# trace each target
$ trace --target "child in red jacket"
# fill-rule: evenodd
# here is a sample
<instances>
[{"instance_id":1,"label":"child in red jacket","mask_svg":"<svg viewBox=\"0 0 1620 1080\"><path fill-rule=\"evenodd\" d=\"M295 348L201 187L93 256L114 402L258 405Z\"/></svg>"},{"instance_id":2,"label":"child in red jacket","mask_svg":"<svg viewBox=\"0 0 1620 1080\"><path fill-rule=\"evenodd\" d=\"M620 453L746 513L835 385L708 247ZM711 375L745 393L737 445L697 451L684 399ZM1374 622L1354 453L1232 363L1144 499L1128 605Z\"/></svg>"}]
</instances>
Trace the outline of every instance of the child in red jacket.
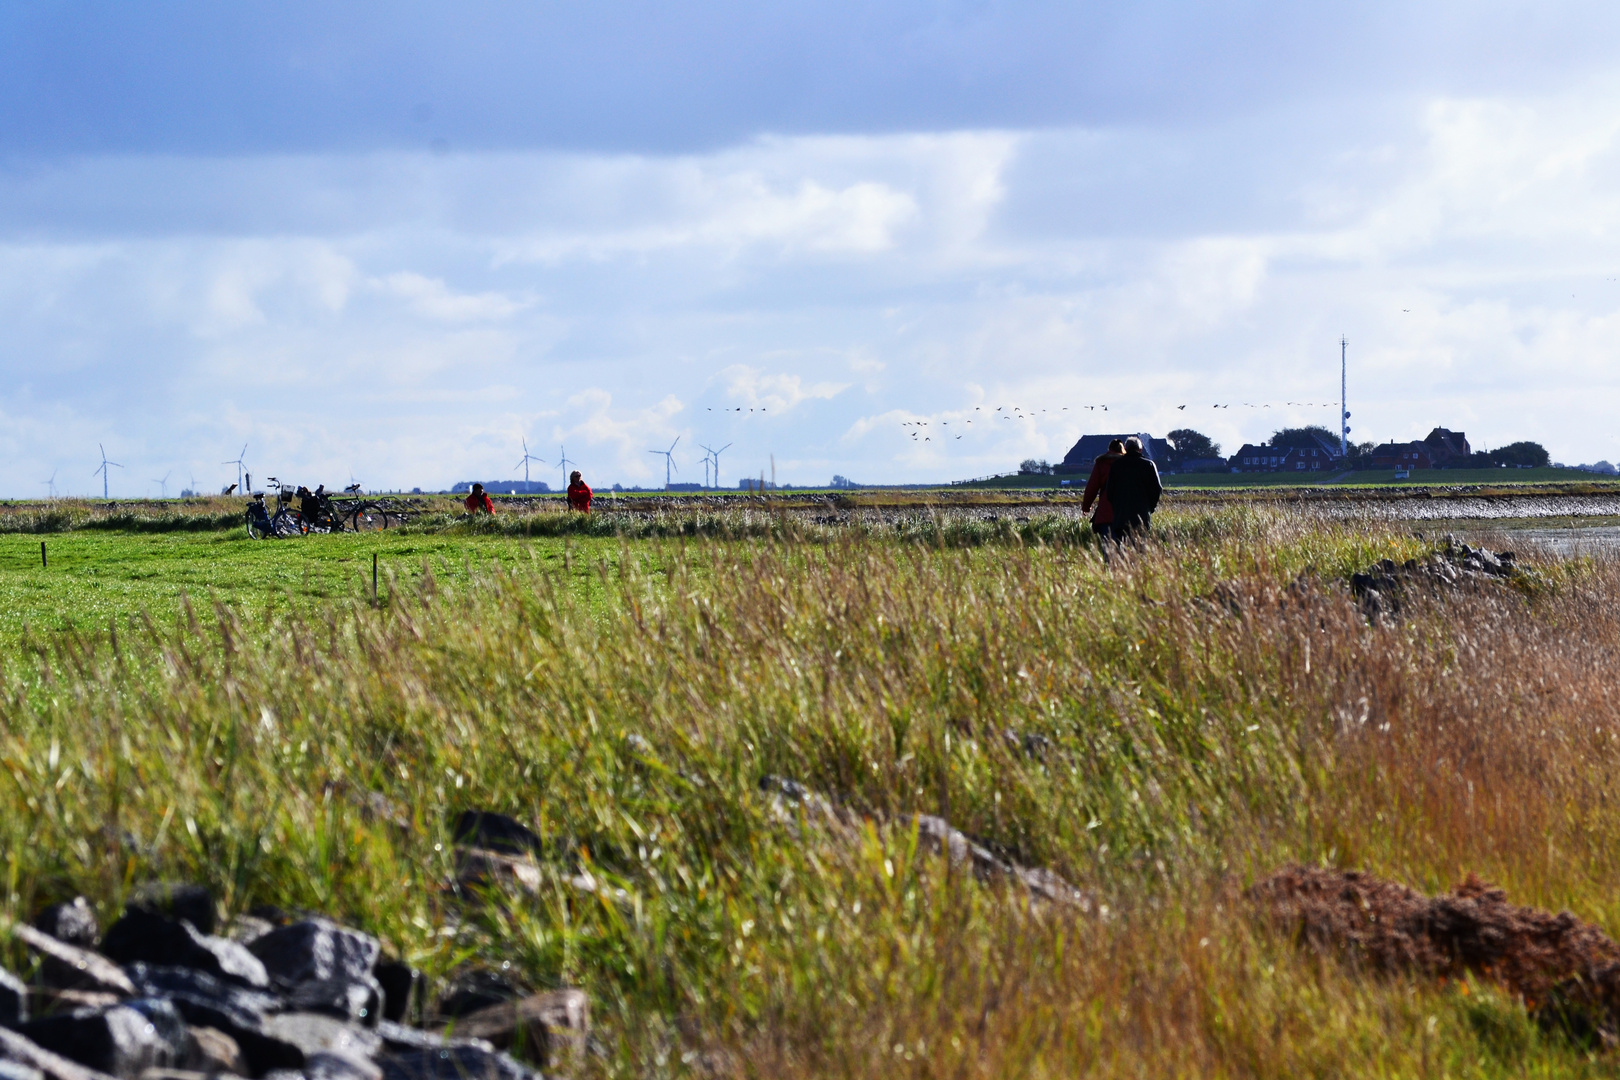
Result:
<instances>
[{"instance_id":1,"label":"child in red jacket","mask_svg":"<svg viewBox=\"0 0 1620 1080\"><path fill-rule=\"evenodd\" d=\"M481 512L493 514L495 511L491 500L481 483L474 483L470 493L464 503L465 508L468 513L476 513Z\"/></svg>"},{"instance_id":2,"label":"child in red jacket","mask_svg":"<svg viewBox=\"0 0 1620 1080\"><path fill-rule=\"evenodd\" d=\"M577 470L571 473L570 482L567 490L569 509L589 514L592 498L592 491L583 481L581 472Z\"/></svg>"}]
</instances>

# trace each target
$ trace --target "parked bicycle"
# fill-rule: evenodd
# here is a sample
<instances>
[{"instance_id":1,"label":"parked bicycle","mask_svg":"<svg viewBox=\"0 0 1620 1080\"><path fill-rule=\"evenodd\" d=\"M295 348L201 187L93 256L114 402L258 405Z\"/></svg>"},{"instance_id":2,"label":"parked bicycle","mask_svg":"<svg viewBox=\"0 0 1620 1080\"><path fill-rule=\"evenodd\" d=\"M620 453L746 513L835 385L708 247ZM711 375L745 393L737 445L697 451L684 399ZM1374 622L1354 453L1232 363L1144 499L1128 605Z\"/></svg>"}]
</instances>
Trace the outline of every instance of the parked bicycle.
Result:
<instances>
[{"instance_id":1,"label":"parked bicycle","mask_svg":"<svg viewBox=\"0 0 1620 1080\"><path fill-rule=\"evenodd\" d=\"M277 478L269 477L268 482L277 495L273 512L266 502L264 493L255 493L245 514L247 530L250 536L255 539L278 538L307 535L308 526L299 510L293 506L293 489L288 485L281 484Z\"/></svg>"},{"instance_id":2,"label":"parked bicycle","mask_svg":"<svg viewBox=\"0 0 1620 1080\"><path fill-rule=\"evenodd\" d=\"M276 496L274 510L266 502L264 494L255 494L246 514L248 532L254 539L277 538L349 531L362 532L399 526L408 520L409 510L396 500L369 498L358 495L357 489L350 489L352 497L331 497L321 485L315 491L282 483L276 478L268 476L267 481Z\"/></svg>"},{"instance_id":3,"label":"parked bicycle","mask_svg":"<svg viewBox=\"0 0 1620 1080\"><path fill-rule=\"evenodd\" d=\"M409 511L395 500L357 498L350 500L333 500L338 513L349 529L359 532L390 528L406 523Z\"/></svg>"}]
</instances>

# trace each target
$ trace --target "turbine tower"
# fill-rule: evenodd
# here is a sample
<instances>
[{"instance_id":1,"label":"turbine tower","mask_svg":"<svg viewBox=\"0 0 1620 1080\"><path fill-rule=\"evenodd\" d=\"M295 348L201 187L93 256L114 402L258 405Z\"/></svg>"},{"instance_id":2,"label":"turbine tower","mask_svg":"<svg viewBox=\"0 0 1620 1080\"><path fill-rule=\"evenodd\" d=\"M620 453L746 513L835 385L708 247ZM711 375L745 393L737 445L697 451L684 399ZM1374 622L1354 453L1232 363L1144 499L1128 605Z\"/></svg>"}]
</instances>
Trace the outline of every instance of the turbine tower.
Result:
<instances>
[{"instance_id":1,"label":"turbine tower","mask_svg":"<svg viewBox=\"0 0 1620 1080\"><path fill-rule=\"evenodd\" d=\"M560 445L560 457L557 466L562 469L563 481L563 490L566 491L569 485L568 480L568 466L574 464L579 464L566 458L566 453L565 446Z\"/></svg>"},{"instance_id":2,"label":"turbine tower","mask_svg":"<svg viewBox=\"0 0 1620 1080\"><path fill-rule=\"evenodd\" d=\"M54 482L55 476L58 470L53 470L51 477L46 481L40 483L48 487L48 500L55 500L57 494Z\"/></svg>"},{"instance_id":3,"label":"turbine tower","mask_svg":"<svg viewBox=\"0 0 1620 1080\"><path fill-rule=\"evenodd\" d=\"M169 470L162 479L153 479L151 482L160 484L160 498L167 499L166 490L167 481L172 474L172 470Z\"/></svg>"},{"instance_id":4,"label":"turbine tower","mask_svg":"<svg viewBox=\"0 0 1620 1080\"><path fill-rule=\"evenodd\" d=\"M714 489L718 491L719 463L719 455L733 444L729 444L716 450L703 444L699 445L707 452L706 465L706 478L707 476L707 463L711 458L713 462L713 474L714 478L713 485Z\"/></svg>"},{"instance_id":5,"label":"turbine tower","mask_svg":"<svg viewBox=\"0 0 1620 1080\"><path fill-rule=\"evenodd\" d=\"M235 464L238 468L238 480L237 485L240 490L242 486L245 452L247 444L244 445L237 459L230 460L222 463L225 464Z\"/></svg>"},{"instance_id":6,"label":"turbine tower","mask_svg":"<svg viewBox=\"0 0 1620 1080\"><path fill-rule=\"evenodd\" d=\"M671 482L671 471L678 471L678 467L673 465L673 461L672 452L680 437L678 436L668 450L652 450L646 451L652 454L665 456L666 462L666 491L668 490Z\"/></svg>"},{"instance_id":7,"label":"turbine tower","mask_svg":"<svg viewBox=\"0 0 1620 1080\"><path fill-rule=\"evenodd\" d=\"M108 485L109 467L123 467L120 463L109 461L106 457L103 444L98 444L102 459L101 465L92 474L100 473L104 480L104 500L110 498Z\"/></svg>"},{"instance_id":8,"label":"turbine tower","mask_svg":"<svg viewBox=\"0 0 1620 1080\"><path fill-rule=\"evenodd\" d=\"M527 451L526 436L522 441L524 454L517 466L514 467L514 472L517 467L522 467L526 486L530 483L529 465L531 461L545 464L541 459L535 458Z\"/></svg>"}]
</instances>

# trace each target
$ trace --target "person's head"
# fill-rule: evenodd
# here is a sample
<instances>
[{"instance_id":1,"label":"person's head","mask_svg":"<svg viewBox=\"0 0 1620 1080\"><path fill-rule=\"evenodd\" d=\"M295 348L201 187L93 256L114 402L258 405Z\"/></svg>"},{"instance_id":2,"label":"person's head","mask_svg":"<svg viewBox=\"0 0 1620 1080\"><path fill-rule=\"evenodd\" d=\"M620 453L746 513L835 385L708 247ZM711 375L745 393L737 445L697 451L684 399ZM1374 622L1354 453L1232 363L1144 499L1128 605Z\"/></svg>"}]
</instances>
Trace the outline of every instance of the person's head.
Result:
<instances>
[{"instance_id":1,"label":"person's head","mask_svg":"<svg viewBox=\"0 0 1620 1080\"><path fill-rule=\"evenodd\" d=\"M1114 439L1109 442L1107 452L1113 454L1118 454L1123 453L1125 447L1123 441L1118 439Z\"/></svg>"},{"instance_id":2,"label":"person's head","mask_svg":"<svg viewBox=\"0 0 1620 1080\"><path fill-rule=\"evenodd\" d=\"M472 486L471 490L473 495L481 495L484 491L484 486L480 483L475 482Z\"/></svg>"},{"instance_id":3,"label":"person's head","mask_svg":"<svg viewBox=\"0 0 1620 1080\"><path fill-rule=\"evenodd\" d=\"M579 483L582 479L582 475L581 471L576 470L571 473L570 478L571 483Z\"/></svg>"},{"instance_id":4,"label":"person's head","mask_svg":"<svg viewBox=\"0 0 1620 1080\"><path fill-rule=\"evenodd\" d=\"M1143 452L1143 445L1140 439L1135 436L1127 438L1124 442L1124 452L1130 456L1141 456Z\"/></svg>"}]
</instances>

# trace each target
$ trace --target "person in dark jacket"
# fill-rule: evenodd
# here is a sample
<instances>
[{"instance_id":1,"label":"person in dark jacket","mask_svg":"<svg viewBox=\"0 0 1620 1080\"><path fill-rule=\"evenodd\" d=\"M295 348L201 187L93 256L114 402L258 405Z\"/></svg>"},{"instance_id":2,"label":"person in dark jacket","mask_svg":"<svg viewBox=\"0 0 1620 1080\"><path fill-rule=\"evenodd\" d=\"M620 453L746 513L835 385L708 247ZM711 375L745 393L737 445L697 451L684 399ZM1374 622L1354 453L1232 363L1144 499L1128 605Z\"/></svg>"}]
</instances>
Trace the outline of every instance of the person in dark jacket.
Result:
<instances>
[{"instance_id":1,"label":"person in dark jacket","mask_svg":"<svg viewBox=\"0 0 1620 1080\"><path fill-rule=\"evenodd\" d=\"M1118 538L1149 531L1152 513L1156 507L1163 489L1155 463L1144 455L1141 440L1133 436L1125 441L1124 455L1112 464L1105 489L1114 513L1114 536Z\"/></svg>"},{"instance_id":2,"label":"person in dark jacket","mask_svg":"<svg viewBox=\"0 0 1620 1080\"><path fill-rule=\"evenodd\" d=\"M1112 464L1123 456L1124 444L1120 439L1110 440L1106 453L1096 458L1084 491L1082 506L1082 513L1091 512L1094 504L1096 508L1092 520L1093 530L1101 539L1108 539L1113 531L1114 510L1105 490Z\"/></svg>"}]
</instances>

